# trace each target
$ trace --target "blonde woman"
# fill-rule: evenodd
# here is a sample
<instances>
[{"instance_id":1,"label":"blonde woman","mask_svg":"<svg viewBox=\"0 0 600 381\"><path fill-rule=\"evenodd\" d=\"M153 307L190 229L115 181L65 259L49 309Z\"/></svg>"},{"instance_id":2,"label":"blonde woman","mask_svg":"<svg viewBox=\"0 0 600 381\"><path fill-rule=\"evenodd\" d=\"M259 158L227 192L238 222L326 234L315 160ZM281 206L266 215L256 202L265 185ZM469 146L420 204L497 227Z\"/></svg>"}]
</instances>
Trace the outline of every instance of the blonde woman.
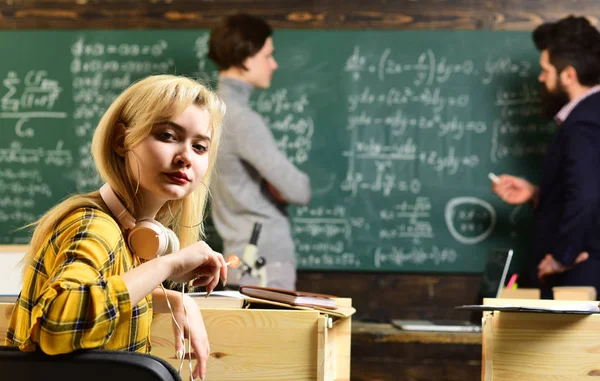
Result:
<instances>
[{"instance_id":1,"label":"blonde woman","mask_svg":"<svg viewBox=\"0 0 600 381\"><path fill-rule=\"evenodd\" d=\"M176 321L190 341L198 362L192 374L194 378L205 376L209 345L202 317L191 298L157 288L166 279L178 282L193 281L194 286L205 285L210 293L221 279L226 282L227 268L222 255L211 250L207 244L198 240L203 234L202 224L211 174L215 161L225 107L215 94L202 85L188 78L165 75L147 77L132 85L117 98L103 116L94 134L92 148L95 164L106 185L100 191L72 196L49 211L36 223L29 253L24 260L24 284L10 320L6 343L26 351L38 348L48 354L66 353L80 349L98 348L142 352L150 351L149 337L152 314L169 312L169 301ZM180 340L175 340L177 355L184 349ZM160 231L162 225L171 227L173 231ZM185 323L186 309L190 327ZM159 229L155 236L152 229Z\"/></svg>"}]
</instances>

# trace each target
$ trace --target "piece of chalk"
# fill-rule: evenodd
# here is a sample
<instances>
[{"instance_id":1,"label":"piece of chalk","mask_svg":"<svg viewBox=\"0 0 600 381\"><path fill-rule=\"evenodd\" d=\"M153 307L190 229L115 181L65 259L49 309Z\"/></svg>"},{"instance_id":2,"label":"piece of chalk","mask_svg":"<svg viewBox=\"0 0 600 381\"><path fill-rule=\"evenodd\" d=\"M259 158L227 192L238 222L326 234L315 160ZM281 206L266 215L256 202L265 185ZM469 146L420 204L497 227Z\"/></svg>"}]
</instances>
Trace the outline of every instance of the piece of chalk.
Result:
<instances>
[{"instance_id":1,"label":"piece of chalk","mask_svg":"<svg viewBox=\"0 0 600 381\"><path fill-rule=\"evenodd\" d=\"M500 184L501 182L500 178L493 173L491 172L487 174L490 180L497 184Z\"/></svg>"}]
</instances>

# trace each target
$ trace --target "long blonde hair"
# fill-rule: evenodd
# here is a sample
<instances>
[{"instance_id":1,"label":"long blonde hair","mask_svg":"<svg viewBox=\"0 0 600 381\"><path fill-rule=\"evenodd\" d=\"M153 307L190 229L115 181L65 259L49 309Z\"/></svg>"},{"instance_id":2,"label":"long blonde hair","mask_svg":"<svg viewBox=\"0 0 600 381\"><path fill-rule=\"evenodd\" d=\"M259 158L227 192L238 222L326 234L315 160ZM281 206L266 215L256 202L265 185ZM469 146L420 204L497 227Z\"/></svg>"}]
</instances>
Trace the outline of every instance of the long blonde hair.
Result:
<instances>
[{"instance_id":1,"label":"long blonde hair","mask_svg":"<svg viewBox=\"0 0 600 381\"><path fill-rule=\"evenodd\" d=\"M170 75L154 75L136 82L123 92L111 105L101 119L95 131L92 142L92 152L96 168L104 182L109 183L111 187L120 197L125 207L134 217L139 206L135 196L137 184L131 180L128 170L127 157L134 155L120 155L116 152L114 143L118 137L118 124L125 124L124 149L129 151L147 137L156 122L167 120L182 113L189 105L195 105L208 110L210 117L211 148L208 153L208 168L203 181L205 186L199 185L194 192L182 199L169 201L157 213L156 220L172 228L179 238L182 248L204 238L204 217L209 195L208 189L217 155L225 106L216 94L203 85L189 78ZM89 206L106 210L97 190L87 194L74 195L54 207L38 220L30 225L35 227L29 250L21 263L26 265L30 264L35 253L42 247L48 236L65 217L74 210L83 207ZM28 266L24 266L24 273Z\"/></svg>"}]
</instances>

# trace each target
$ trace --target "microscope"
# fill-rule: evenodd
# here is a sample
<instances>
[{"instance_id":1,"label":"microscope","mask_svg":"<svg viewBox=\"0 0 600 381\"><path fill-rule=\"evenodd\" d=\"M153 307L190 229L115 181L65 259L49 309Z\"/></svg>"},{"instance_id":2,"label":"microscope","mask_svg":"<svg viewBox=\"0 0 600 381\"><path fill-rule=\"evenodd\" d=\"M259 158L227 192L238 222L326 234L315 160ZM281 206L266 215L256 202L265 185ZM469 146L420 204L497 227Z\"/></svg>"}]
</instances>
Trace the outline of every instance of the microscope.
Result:
<instances>
[{"instance_id":1,"label":"microscope","mask_svg":"<svg viewBox=\"0 0 600 381\"><path fill-rule=\"evenodd\" d=\"M249 243L245 247L242 255L240 277L246 274L248 274L259 279L259 286L266 287L267 283L266 264L266 259L263 257L258 255L257 241L261 230L262 225L259 223L255 223L252 232Z\"/></svg>"}]
</instances>

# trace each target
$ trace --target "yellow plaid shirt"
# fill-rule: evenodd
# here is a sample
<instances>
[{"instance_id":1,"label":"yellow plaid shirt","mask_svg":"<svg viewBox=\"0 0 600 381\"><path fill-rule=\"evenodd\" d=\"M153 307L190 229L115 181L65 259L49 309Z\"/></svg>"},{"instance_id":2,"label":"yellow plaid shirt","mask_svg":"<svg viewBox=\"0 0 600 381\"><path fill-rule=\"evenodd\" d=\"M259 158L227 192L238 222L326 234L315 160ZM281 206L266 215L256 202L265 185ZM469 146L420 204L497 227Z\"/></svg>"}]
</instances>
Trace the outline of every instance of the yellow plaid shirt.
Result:
<instances>
[{"instance_id":1,"label":"yellow plaid shirt","mask_svg":"<svg viewBox=\"0 0 600 381\"><path fill-rule=\"evenodd\" d=\"M152 302L150 294L132 309L128 291L120 275L133 268L135 261L125 242L118 224L110 215L97 209L83 208L74 211L62 221L35 255L26 272L23 287L11 316L5 345L17 346L25 352L39 348L49 354L69 353L75 350L95 348L142 352L150 352L150 329L152 318Z\"/></svg>"}]
</instances>

